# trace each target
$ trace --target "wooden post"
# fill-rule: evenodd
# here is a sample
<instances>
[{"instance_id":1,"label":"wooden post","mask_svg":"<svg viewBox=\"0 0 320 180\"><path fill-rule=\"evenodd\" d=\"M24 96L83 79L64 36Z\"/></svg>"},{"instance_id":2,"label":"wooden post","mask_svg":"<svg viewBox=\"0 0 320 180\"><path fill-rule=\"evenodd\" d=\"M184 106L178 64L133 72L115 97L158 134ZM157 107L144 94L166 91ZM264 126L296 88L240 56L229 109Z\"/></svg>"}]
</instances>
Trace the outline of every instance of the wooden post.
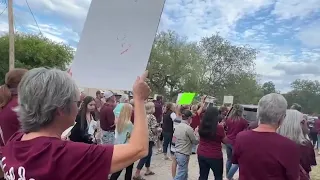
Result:
<instances>
[{"instance_id":1,"label":"wooden post","mask_svg":"<svg viewBox=\"0 0 320 180\"><path fill-rule=\"evenodd\" d=\"M14 68L15 58L14 39L14 24L13 7L13 0L8 0L8 15L9 33L9 70L12 70Z\"/></svg>"}]
</instances>

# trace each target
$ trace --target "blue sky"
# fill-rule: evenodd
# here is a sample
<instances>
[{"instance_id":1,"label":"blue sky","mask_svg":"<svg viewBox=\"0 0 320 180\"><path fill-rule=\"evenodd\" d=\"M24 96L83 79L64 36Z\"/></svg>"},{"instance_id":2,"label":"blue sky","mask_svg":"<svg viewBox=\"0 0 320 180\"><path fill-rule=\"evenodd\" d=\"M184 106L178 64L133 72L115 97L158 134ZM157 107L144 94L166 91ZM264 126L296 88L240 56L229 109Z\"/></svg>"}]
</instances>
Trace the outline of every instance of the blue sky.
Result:
<instances>
[{"instance_id":1,"label":"blue sky","mask_svg":"<svg viewBox=\"0 0 320 180\"><path fill-rule=\"evenodd\" d=\"M320 78L320 0L209 0L166 0L165 7L158 30L173 30L186 37L191 41L198 40L202 37L218 33L235 44L242 45L249 45L260 51L256 60L256 73L260 75L261 83L271 80L275 83L277 88L284 92L290 90L290 83L294 80L299 78L315 80ZM67 43L75 47L79 39L88 9L90 5L91 0L70 0L66 1L56 0L28 0L30 6L36 18L42 33L49 38L55 41ZM15 24L18 31L34 33L40 33L28 8L25 0L14 1L15 17ZM7 19L7 11L0 16L0 32L4 33L8 31ZM4 4L0 6L0 12L5 6Z\"/></svg>"}]
</instances>

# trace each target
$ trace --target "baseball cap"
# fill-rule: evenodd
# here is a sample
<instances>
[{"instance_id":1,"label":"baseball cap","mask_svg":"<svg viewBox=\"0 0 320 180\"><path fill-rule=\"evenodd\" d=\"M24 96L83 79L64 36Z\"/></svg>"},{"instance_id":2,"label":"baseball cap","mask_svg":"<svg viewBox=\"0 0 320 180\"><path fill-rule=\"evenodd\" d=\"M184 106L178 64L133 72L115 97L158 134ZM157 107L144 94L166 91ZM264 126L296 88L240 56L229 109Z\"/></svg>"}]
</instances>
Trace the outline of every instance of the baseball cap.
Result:
<instances>
[{"instance_id":1,"label":"baseball cap","mask_svg":"<svg viewBox=\"0 0 320 180\"><path fill-rule=\"evenodd\" d=\"M111 91L108 90L104 92L104 97L107 99L113 96L115 94Z\"/></svg>"},{"instance_id":2,"label":"baseball cap","mask_svg":"<svg viewBox=\"0 0 320 180\"><path fill-rule=\"evenodd\" d=\"M188 118L192 117L193 114L192 113L190 110L186 109L187 110L183 110L182 113L182 118L183 120L187 120Z\"/></svg>"}]
</instances>

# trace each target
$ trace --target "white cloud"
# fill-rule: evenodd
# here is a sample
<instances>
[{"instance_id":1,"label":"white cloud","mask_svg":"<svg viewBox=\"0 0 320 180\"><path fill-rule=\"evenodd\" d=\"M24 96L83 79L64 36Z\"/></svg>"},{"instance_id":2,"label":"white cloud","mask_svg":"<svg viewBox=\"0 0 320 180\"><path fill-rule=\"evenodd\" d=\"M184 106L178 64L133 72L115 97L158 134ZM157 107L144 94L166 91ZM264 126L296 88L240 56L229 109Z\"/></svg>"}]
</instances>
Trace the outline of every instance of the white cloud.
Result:
<instances>
[{"instance_id":1,"label":"white cloud","mask_svg":"<svg viewBox=\"0 0 320 180\"><path fill-rule=\"evenodd\" d=\"M306 27L300 31L297 35L298 39L301 40L302 43L310 47L320 47L320 23L314 23L316 24L312 24L307 27ZM320 5L320 2L319 3Z\"/></svg>"},{"instance_id":2,"label":"white cloud","mask_svg":"<svg viewBox=\"0 0 320 180\"><path fill-rule=\"evenodd\" d=\"M278 16L280 20L281 19L285 19L298 18L302 19L307 17L308 15L319 12L320 8L320 4L319 0L277 0L275 4L275 7L272 13Z\"/></svg>"},{"instance_id":3,"label":"white cloud","mask_svg":"<svg viewBox=\"0 0 320 180\"><path fill-rule=\"evenodd\" d=\"M257 55L256 66L256 72L262 76L262 82L270 80L274 81L278 88L284 91L288 91L290 82L297 78L307 78L314 79L320 77L310 74L308 75L302 74L289 77L286 70L289 67L293 68L299 67L302 63L306 67L311 64L319 64L320 60L320 24L313 23L318 20L310 18L320 12L320 5L319 0L230 0L166 0L165 9L159 26L159 30L175 30L180 34L188 37L190 41L198 40L202 37L211 35L218 32L233 43L239 45L248 44L261 52ZM58 42L65 42L69 43L78 41L91 0L69 0L65 1L57 0L47 0L43 1L35 0L28 0L29 3L36 16L41 30L46 37ZM35 34L39 32L28 10L22 11L19 9L27 7L25 1L14 1L16 5L20 7L16 12L17 25L22 27L18 29L27 29ZM0 19L0 32L6 32L7 27L5 20ZM257 12L274 7L269 14L265 14L268 10L264 12L265 16L259 16L255 17ZM250 22L243 24L240 23L249 17L262 23L251 24ZM291 41L298 40L302 42L303 46L298 48ZM241 30L237 29L239 24L246 26Z\"/></svg>"}]
</instances>

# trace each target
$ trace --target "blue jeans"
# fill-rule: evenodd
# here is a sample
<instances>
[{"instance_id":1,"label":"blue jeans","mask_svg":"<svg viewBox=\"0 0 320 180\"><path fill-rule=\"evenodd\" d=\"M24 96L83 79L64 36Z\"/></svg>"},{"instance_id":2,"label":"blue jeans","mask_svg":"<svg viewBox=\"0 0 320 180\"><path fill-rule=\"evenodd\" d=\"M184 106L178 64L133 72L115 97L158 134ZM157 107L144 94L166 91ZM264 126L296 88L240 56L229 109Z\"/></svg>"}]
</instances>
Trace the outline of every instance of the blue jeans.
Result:
<instances>
[{"instance_id":1,"label":"blue jeans","mask_svg":"<svg viewBox=\"0 0 320 180\"><path fill-rule=\"evenodd\" d=\"M317 149L319 149L320 139L320 134L317 134Z\"/></svg>"},{"instance_id":2,"label":"blue jeans","mask_svg":"<svg viewBox=\"0 0 320 180\"><path fill-rule=\"evenodd\" d=\"M234 175L237 171L239 167L237 164L232 164L232 160L231 162L232 156L232 152L233 148L231 144L226 144L227 159L226 166L226 172L227 176L225 176L229 179L233 178Z\"/></svg>"},{"instance_id":3,"label":"blue jeans","mask_svg":"<svg viewBox=\"0 0 320 180\"><path fill-rule=\"evenodd\" d=\"M188 169L189 157L191 156L183 154L177 152L176 151L175 156L177 162L177 166L178 168L175 178L174 176L174 180L187 180L188 178Z\"/></svg>"},{"instance_id":4,"label":"blue jeans","mask_svg":"<svg viewBox=\"0 0 320 180\"><path fill-rule=\"evenodd\" d=\"M149 141L149 146L148 155L145 157L141 159L140 160L137 166L137 169L140 170L142 169L144 165L148 168L150 167L152 154L152 150L154 143L151 141Z\"/></svg>"},{"instance_id":5,"label":"blue jeans","mask_svg":"<svg viewBox=\"0 0 320 180\"><path fill-rule=\"evenodd\" d=\"M101 134L102 132L101 143L104 144L114 144L115 137L115 133L112 131L104 131L102 130Z\"/></svg>"},{"instance_id":6,"label":"blue jeans","mask_svg":"<svg viewBox=\"0 0 320 180\"><path fill-rule=\"evenodd\" d=\"M197 151L197 149L198 145L194 145L193 143L192 148L192 153L196 153Z\"/></svg>"}]
</instances>

